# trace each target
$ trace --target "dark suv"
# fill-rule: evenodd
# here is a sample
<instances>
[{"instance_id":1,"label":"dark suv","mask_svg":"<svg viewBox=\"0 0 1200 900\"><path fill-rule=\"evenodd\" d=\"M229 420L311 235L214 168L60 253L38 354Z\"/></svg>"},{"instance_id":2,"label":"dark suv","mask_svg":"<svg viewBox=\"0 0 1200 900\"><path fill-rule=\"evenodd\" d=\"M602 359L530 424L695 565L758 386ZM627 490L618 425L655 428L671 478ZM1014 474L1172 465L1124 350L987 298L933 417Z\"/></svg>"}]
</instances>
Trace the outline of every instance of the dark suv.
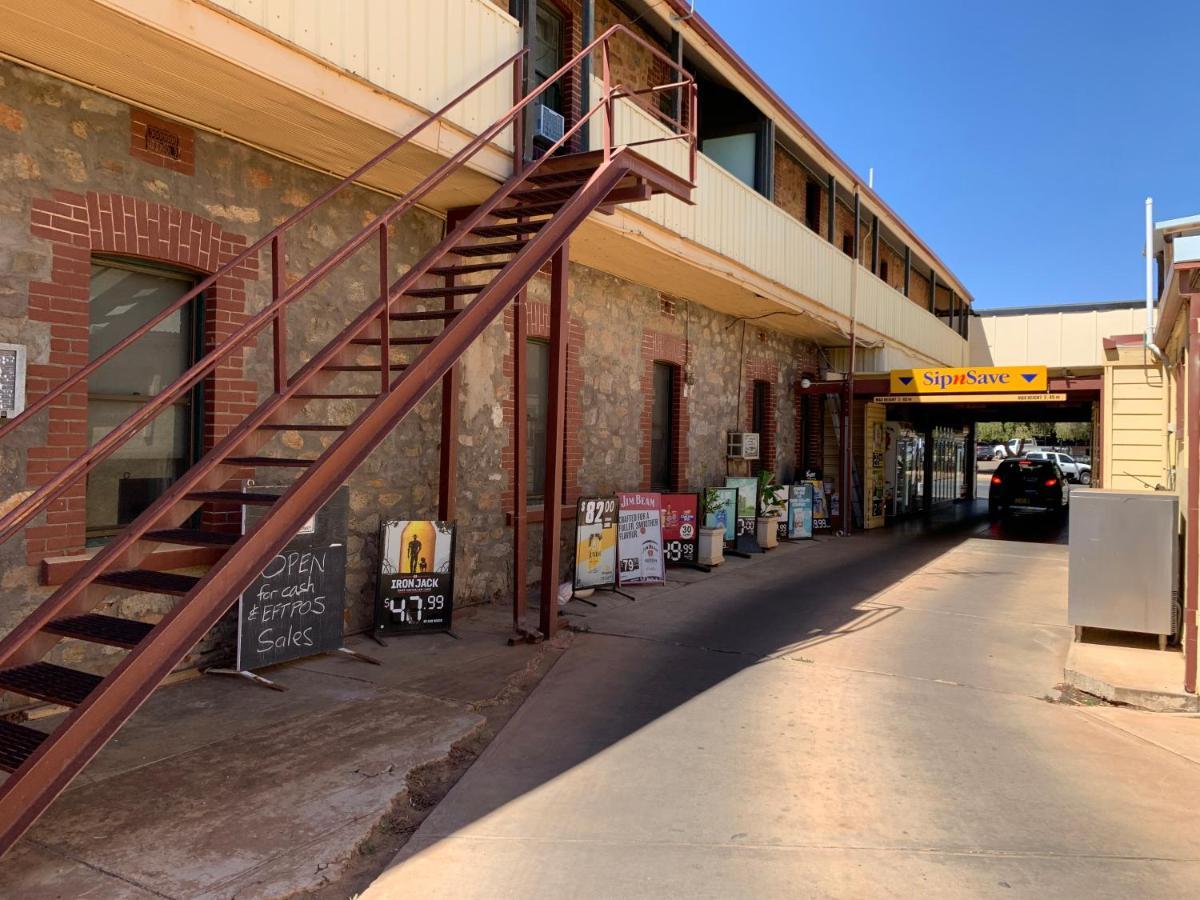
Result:
<instances>
[{"instance_id":1,"label":"dark suv","mask_svg":"<svg viewBox=\"0 0 1200 900\"><path fill-rule=\"evenodd\" d=\"M989 493L989 512L994 518L1006 514L1016 509L1045 510L1062 516L1066 513L1069 501L1069 490L1066 477L1054 460L1021 458L1004 460L992 475Z\"/></svg>"}]
</instances>

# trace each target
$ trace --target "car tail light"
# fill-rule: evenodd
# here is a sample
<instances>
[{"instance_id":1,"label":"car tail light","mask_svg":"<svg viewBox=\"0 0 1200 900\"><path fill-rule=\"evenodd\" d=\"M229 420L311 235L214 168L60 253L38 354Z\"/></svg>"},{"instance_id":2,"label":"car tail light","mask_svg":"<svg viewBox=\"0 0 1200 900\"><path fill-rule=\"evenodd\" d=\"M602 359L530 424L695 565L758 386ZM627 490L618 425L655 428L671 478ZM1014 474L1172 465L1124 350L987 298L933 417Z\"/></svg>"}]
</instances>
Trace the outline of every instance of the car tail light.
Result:
<instances>
[{"instance_id":1,"label":"car tail light","mask_svg":"<svg viewBox=\"0 0 1200 900\"><path fill-rule=\"evenodd\" d=\"M1044 483L1045 487L1054 487L1059 483L1057 478L1047 479Z\"/></svg>"},{"instance_id":2,"label":"car tail light","mask_svg":"<svg viewBox=\"0 0 1200 900\"><path fill-rule=\"evenodd\" d=\"M991 479L991 484L998 485L1002 484L1002 478L998 475L993 475Z\"/></svg>"}]
</instances>

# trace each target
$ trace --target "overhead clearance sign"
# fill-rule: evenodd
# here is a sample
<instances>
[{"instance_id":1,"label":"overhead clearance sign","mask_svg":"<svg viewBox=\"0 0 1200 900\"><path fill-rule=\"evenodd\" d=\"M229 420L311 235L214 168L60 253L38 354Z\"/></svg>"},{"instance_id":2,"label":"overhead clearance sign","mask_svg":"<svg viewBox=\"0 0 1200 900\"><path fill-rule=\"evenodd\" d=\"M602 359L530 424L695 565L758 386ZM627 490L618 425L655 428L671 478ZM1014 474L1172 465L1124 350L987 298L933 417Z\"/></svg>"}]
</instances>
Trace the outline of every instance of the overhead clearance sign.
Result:
<instances>
[{"instance_id":1,"label":"overhead clearance sign","mask_svg":"<svg viewBox=\"0 0 1200 900\"><path fill-rule=\"evenodd\" d=\"M893 394L945 394L1017 392L1028 393L1049 390L1046 366L977 366L961 368L937 368L892 370L890 374L890 389Z\"/></svg>"}]
</instances>

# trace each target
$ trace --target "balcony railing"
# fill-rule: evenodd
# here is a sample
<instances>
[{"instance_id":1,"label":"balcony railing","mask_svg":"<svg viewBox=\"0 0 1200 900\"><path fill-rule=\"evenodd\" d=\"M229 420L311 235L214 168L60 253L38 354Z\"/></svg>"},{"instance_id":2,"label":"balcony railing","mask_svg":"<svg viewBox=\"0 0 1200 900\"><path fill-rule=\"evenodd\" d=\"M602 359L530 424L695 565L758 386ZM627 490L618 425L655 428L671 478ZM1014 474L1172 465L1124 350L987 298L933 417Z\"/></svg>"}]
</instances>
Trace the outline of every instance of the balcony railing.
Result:
<instances>
[{"instance_id":1,"label":"balcony railing","mask_svg":"<svg viewBox=\"0 0 1200 900\"><path fill-rule=\"evenodd\" d=\"M629 206L629 210L748 268L848 318L853 313L859 324L943 364L961 365L966 360L966 341L945 323L860 266L857 301L853 297L854 261L813 231L702 154L698 158L694 206L667 203L658 198ZM652 115L629 100L620 100L615 118L616 143L632 143L663 136L668 130ZM687 148L676 144L660 143L646 146L646 154L675 172L686 175ZM599 146L599 131L593 126L593 146Z\"/></svg>"}]
</instances>

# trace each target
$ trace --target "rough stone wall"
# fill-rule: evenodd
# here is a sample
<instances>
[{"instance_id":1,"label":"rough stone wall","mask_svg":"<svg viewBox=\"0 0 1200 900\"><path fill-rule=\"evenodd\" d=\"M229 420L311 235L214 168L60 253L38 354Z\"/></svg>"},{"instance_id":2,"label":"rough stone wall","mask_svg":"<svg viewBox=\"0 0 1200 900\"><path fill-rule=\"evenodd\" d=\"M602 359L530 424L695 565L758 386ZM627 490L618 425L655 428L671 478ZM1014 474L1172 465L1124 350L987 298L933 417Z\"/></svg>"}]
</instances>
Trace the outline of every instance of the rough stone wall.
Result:
<instances>
[{"instance_id":1,"label":"rough stone wall","mask_svg":"<svg viewBox=\"0 0 1200 900\"><path fill-rule=\"evenodd\" d=\"M190 166L159 164L149 152L137 124L157 120L121 103L9 63L0 65L0 339L28 347L31 398L86 361L88 253L98 251L178 265L205 276L234 250L269 230L326 189L330 182L323 176L230 141L178 126L195 156ZM369 621L375 534L381 516L423 516L435 506L438 390L434 390L411 419L394 432L353 477L346 627L363 628ZM294 371L374 295L376 247L359 254L290 312L289 367ZM368 222L387 201L376 193L353 190L329 203L313 220L289 234L285 255L291 281ZM269 334L246 350L242 364L221 372L206 409L208 445L271 388ZM25 535L0 546L0 632L7 632L51 591L40 585L35 556L81 550L77 536L64 546L40 544L27 559ZM0 450L0 498L17 497L62 462L26 462L30 451L62 442L47 430L55 421L53 412L5 441ZM220 288L208 302L207 343L219 338L237 319L224 310L235 299L244 318L261 309L269 297L270 254L251 260L238 297ZM393 227L389 245L394 278L438 240L443 226L439 219L418 210ZM94 646L65 642L56 659L101 672L118 657ZM110 609L120 615L152 619L170 607L162 598L120 594ZM305 453L322 440L291 431L278 436L264 453ZM43 515L39 529L65 523L81 538L82 507L72 504ZM228 651L227 631L219 629L193 653L190 664L207 663ZM495 525L467 498L461 501L466 531ZM213 250L187 255L199 246L178 237L180 222L191 221ZM349 421L353 402L317 413L335 421ZM68 323L56 311L64 301L84 306ZM479 543L472 532L462 543L465 559ZM466 577L463 592L479 590L478 580ZM480 430L477 443L486 445L487 430ZM55 328L75 329L59 338ZM475 465L469 450L464 465Z\"/></svg>"}]
</instances>

